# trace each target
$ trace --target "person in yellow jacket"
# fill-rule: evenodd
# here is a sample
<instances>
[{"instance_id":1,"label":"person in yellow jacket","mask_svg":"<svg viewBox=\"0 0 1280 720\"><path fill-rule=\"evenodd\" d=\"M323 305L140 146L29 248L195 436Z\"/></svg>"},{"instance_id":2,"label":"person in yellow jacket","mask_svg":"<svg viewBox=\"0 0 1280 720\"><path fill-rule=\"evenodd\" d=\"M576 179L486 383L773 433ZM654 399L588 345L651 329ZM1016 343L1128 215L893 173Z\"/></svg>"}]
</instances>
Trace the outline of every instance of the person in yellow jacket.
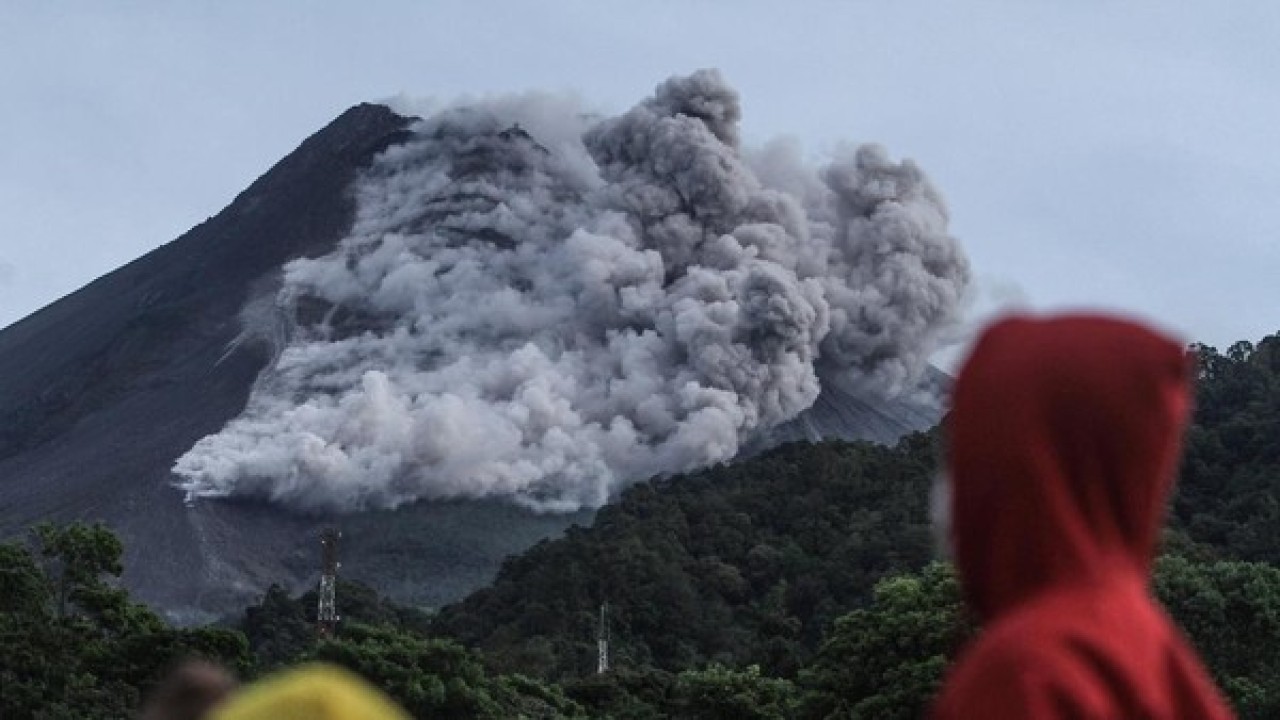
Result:
<instances>
[{"instance_id":1,"label":"person in yellow jacket","mask_svg":"<svg viewBox=\"0 0 1280 720\"><path fill-rule=\"evenodd\" d=\"M272 676L246 687L214 708L208 716L209 720L410 720L410 716L382 692L351 672L330 665L309 665Z\"/></svg>"}]
</instances>

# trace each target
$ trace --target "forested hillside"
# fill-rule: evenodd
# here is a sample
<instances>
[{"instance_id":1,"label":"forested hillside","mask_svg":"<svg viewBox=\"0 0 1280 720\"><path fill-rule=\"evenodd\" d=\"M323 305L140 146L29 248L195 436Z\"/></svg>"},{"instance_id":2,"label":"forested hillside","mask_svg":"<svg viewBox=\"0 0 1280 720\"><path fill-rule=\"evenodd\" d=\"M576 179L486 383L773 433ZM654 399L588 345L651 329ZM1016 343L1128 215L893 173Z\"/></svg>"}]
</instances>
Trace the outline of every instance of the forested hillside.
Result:
<instances>
[{"instance_id":1,"label":"forested hillside","mask_svg":"<svg viewBox=\"0 0 1280 720\"><path fill-rule=\"evenodd\" d=\"M118 589L120 545L103 527L39 528L29 544L0 544L0 683L5 688L2 717L122 717L174 658L191 653L216 659L251 677L300 660L319 659L346 665L372 678L419 717L770 718L918 718L955 651L975 629L965 618L951 567L933 560L924 507L940 441L936 433L911 436L895 447L840 442L789 445L748 461L633 487L593 523L508 560L492 586L436 614L390 605L362 586L343 583L337 592L343 622L335 639L317 642L313 630L315 594L293 598L276 588L224 628L170 629ZM1212 672L1245 718L1280 717L1280 357L1280 335L1254 345L1239 342L1224 353L1203 347L1198 404L1164 555L1157 565L1155 591L1200 650ZM613 668L595 675L598 609L607 602Z\"/></svg>"},{"instance_id":2,"label":"forested hillside","mask_svg":"<svg viewBox=\"0 0 1280 720\"><path fill-rule=\"evenodd\" d=\"M1239 341L1222 354L1212 347L1197 346L1201 361L1195 422L1188 435L1186 451L1174 512L1174 523L1195 541L1209 547L1222 556L1280 564L1280 335L1271 335L1256 345Z\"/></svg>"},{"instance_id":3,"label":"forested hillside","mask_svg":"<svg viewBox=\"0 0 1280 720\"><path fill-rule=\"evenodd\" d=\"M961 623L944 630L941 617L962 621L936 569L922 569L931 557L925 507L940 435L936 432L907 438L896 447L844 443L794 444L747 462L634 488L617 504L602 511L593 528L571 531L566 538L543 543L505 565L492 586L439 613L434 629L484 651L495 667L559 680L581 675L594 666L596 608L609 603L611 639L620 665L675 670L715 663L738 667L757 665L768 675L813 681L814 663L835 670L834 657L860 646L860 663L910 660L895 641L875 650L861 644L880 627L896 627L905 618L885 617L866 623L867 612L922 613L938 624L928 646L936 653L947 653L965 633ZM1257 343L1238 342L1224 354L1212 347L1196 346L1201 361L1195 414L1157 586L1167 605L1205 649L1220 680L1245 709L1280 713L1280 678L1269 668L1280 642L1280 625L1269 624L1280 595L1280 465L1280 335ZM904 670L885 668L877 685L843 673L843 692L900 692L911 682L884 679ZM933 663L926 674L934 682L942 663ZM878 577L906 573L877 587ZM867 605L874 585L880 607Z\"/></svg>"},{"instance_id":4,"label":"forested hillside","mask_svg":"<svg viewBox=\"0 0 1280 720\"><path fill-rule=\"evenodd\" d=\"M565 538L542 543L506 563L492 586L441 612L433 628L483 650L501 668L556 678L579 676L595 667L598 608L606 602L613 647L619 666L649 666L672 671L716 662L733 666L758 665L767 673L791 677L809 659L833 619L868 600L875 582L889 572L920 568L932 557L926 507L935 454L933 435L919 434L892 448L865 443L793 443L749 461L634 487L616 504L600 510L593 528L570 530Z\"/></svg>"}]
</instances>

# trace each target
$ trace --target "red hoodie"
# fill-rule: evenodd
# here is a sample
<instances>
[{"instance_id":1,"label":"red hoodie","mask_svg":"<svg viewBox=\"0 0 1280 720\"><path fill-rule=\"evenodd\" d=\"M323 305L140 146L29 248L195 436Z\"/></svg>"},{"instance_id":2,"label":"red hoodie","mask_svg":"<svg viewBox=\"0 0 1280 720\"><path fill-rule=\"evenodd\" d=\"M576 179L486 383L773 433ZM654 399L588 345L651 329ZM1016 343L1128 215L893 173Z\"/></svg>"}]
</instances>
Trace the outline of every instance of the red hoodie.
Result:
<instances>
[{"instance_id":1,"label":"red hoodie","mask_svg":"<svg viewBox=\"0 0 1280 720\"><path fill-rule=\"evenodd\" d=\"M967 601L986 627L953 668L933 710L935 720L1067 719L1212 719L1233 717L1191 649L1149 593L1151 565L1189 410L1191 366L1181 345L1128 321L1076 314L1046 319L1015 317L996 324L983 335L956 381L949 424L952 528L958 566Z\"/></svg>"}]
</instances>

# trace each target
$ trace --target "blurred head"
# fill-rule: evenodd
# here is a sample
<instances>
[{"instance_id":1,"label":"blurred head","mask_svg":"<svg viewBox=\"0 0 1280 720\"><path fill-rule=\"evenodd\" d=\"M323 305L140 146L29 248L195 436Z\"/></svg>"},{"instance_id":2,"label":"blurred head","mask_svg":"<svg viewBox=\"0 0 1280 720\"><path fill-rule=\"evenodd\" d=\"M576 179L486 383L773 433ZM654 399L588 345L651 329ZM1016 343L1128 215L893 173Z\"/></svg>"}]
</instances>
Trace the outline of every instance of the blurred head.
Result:
<instances>
[{"instance_id":1,"label":"blurred head","mask_svg":"<svg viewBox=\"0 0 1280 720\"><path fill-rule=\"evenodd\" d=\"M358 676L339 667L321 664L313 664L284 671L252 684L215 709L209 720L409 720L410 716L382 692Z\"/></svg>"},{"instance_id":2,"label":"blurred head","mask_svg":"<svg viewBox=\"0 0 1280 720\"><path fill-rule=\"evenodd\" d=\"M142 720L199 720L206 717L210 710L229 696L237 685L236 680L226 669L203 660L187 660L175 667L154 689L146 701L141 716Z\"/></svg>"},{"instance_id":3,"label":"blurred head","mask_svg":"<svg viewBox=\"0 0 1280 720\"><path fill-rule=\"evenodd\" d=\"M994 615L1050 586L1091 581L1117 573L1146 577L1149 572L1190 406L1192 370L1183 345L1144 326L1118 318L1081 314L1044 317L1014 316L993 324L983 333L956 380L948 429L949 514L949 532L966 595L979 616Z\"/></svg>"}]
</instances>

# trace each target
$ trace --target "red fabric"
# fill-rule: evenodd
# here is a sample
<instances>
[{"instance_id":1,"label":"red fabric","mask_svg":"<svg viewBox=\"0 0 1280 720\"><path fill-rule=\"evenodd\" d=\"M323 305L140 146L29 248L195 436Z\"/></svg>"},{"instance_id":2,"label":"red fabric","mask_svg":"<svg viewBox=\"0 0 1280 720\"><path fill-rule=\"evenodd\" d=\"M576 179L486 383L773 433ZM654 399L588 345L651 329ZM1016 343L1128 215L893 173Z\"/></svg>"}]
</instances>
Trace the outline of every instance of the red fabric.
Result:
<instances>
[{"instance_id":1,"label":"red fabric","mask_svg":"<svg viewBox=\"0 0 1280 720\"><path fill-rule=\"evenodd\" d=\"M1233 717L1192 651L1151 596L1148 587L1152 560L1189 410L1191 367L1182 346L1132 322L1096 316L1075 315L1041 319L1014 316L986 331L956 380L949 423L953 542L966 599L986 628L951 672L933 710L934 720L1098 718L1209 719Z\"/></svg>"}]
</instances>

